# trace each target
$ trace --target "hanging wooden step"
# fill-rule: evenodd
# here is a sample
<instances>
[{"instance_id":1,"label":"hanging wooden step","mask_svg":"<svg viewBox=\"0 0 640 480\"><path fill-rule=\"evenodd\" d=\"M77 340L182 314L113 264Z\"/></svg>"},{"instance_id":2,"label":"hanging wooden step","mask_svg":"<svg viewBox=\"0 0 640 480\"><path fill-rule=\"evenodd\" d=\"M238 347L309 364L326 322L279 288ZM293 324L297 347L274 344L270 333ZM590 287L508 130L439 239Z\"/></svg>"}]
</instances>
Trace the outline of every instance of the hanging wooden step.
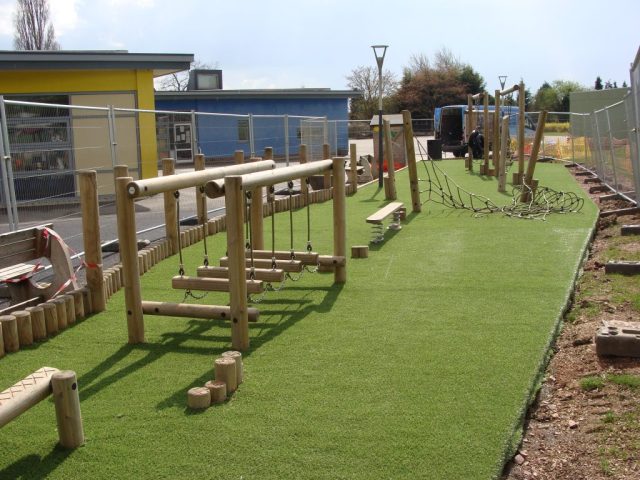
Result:
<instances>
[{"instance_id":1,"label":"hanging wooden step","mask_svg":"<svg viewBox=\"0 0 640 480\"><path fill-rule=\"evenodd\" d=\"M172 278L172 287L175 289L179 289L184 290L189 289L201 291L209 291L230 292L230 283L228 279L218 278L208 278L185 276L178 275ZM262 293L264 289L262 281L252 280L247 280L247 293Z\"/></svg>"},{"instance_id":2,"label":"hanging wooden step","mask_svg":"<svg viewBox=\"0 0 640 480\"><path fill-rule=\"evenodd\" d=\"M281 269L254 268L254 279L256 280L270 282L283 282L285 278L285 271ZM197 276L205 278L217 278L228 279L228 267L202 266L197 268ZM246 279L250 279L251 268L246 268Z\"/></svg>"},{"instance_id":3,"label":"hanging wooden step","mask_svg":"<svg viewBox=\"0 0 640 480\"><path fill-rule=\"evenodd\" d=\"M286 272L294 273L301 272L303 268L303 263L299 260L276 260L276 269L281 269ZM272 267L272 263L271 259L264 259L254 258L254 267L268 269ZM220 260L220 266L224 267L228 267L228 257L222 257ZM246 258L246 267L251 267L251 262L250 258Z\"/></svg>"},{"instance_id":4,"label":"hanging wooden step","mask_svg":"<svg viewBox=\"0 0 640 480\"><path fill-rule=\"evenodd\" d=\"M144 316L145 315L154 315L176 317L181 317L205 319L226 320L231 319L230 306L206 305L149 301L141 301ZM251 307L247 309L249 322L257 322L259 318L259 310Z\"/></svg>"},{"instance_id":5,"label":"hanging wooden step","mask_svg":"<svg viewBox=\"0 0 640 480\"><path fill-rule=\"evenodd\" d=\"M317 252L295 251L294 250L295 260L301 261L303 265L317 265L319 255ZM254 258L271 259L273 251L269 250L254 250L253 253ZM278 260L291 260L291 251L277 250L274 257ZM246 250L246 257L249 258L251 254L251 250Z\"/></svg>"}]
</instances>

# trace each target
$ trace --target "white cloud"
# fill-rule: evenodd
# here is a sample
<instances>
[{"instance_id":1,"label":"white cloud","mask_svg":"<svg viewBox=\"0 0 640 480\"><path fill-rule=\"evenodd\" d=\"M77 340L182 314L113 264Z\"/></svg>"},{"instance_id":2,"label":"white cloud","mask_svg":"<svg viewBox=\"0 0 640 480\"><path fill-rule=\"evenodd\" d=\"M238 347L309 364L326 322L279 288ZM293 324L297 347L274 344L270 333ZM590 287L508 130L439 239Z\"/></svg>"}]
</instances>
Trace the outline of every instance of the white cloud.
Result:
<instances>
[{"instance_id":1,"label":"white cloud","mask_svg":"<svg viewBox=\"0 0 640 480\"><path fill-rule=\"evenodd\" d=\"M51 16L51 21L55 30L56 36L63 36L67 33L74 30L78 27L80 20L78 12L78 7L83 4L81 0L51 0L49 4Z\"/></svg>"}]
</instances>

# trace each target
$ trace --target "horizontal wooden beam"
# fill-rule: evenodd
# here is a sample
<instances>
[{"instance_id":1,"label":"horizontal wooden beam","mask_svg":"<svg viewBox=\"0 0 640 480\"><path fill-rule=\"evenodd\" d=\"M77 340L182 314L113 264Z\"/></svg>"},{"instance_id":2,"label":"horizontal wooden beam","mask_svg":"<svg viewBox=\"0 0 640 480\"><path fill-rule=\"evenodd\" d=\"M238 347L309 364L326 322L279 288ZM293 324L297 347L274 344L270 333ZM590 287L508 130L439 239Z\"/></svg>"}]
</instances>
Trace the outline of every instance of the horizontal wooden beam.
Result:
<instances>
[{"instance_id":1,"label":"horizontal wooden beam","mask_svg":"<svg viewBox=\"0 0 640 480\"><path fill-rule=\"evenodd\" d=\"M275 253L276 260L291 260L291 252L284 250L277 250L273 252L270 250L253 250L253 254L254 258L265 259L271 259L273 253ZM318 262L318 258L319 254L316 252L310 252L294 251L295 260L301 261L303 265L316 265ZM251 250L246 250L246 257L250 258L251 254Z\"/></svg>"},{"instance_id":2,"label":"horizontal wooden beam","mask_svg":"<svg viewBox=\"0 0 640 480\"><path fill-rule=\"evenodd\" d=\"M51 376L60 370L50 367L42 367L22 380L0 393L0 428L7 424L32 407L49 396L51 392Z\"/></svg>"},{"instance_id":3,"label":"horizontal wooden beam","mask_svg":"<svg viewBox=\"0 0 640 480\"><path fill-rule=\"evenodd\" d=\"M510 94L514 92L519 91L519 86L520 85L516 84L511 87L500 92L500 95L503 96Z\"/></svg>"},{"instance_id":4,"label":"horizontal wooden beam","mask_svg":"<svg viewBox=\"0 0 640 480\"><path fill-rule=\"evenodd\" d=\"M230 284L229 279L219 278L209 278L185 276L178 275L172 278L172 287L175 289L183 289L181 290L191 289L201 291L207 291L230 292ZM262 281L253 280L247 280L247 293L262 293L264 290Z\"/></svg>"},{"instance_id":5,"label":"horizontal wooden beam","mask_svg":"<svg viewBox=\"0 0 640 480\"><path fill-rule=\"evenodd\" d=\"M270 282L283 282L285 278L285 274L284 270L280 269L254 268L253 271L254 276L252 277L256 280ZM228 267L206 266L202 266L197 268L197 276L205 278L217 278L228 279L229 277ZM246 279L250 279L252 270L251 268L246 268Z\"/></svg>"},{"instance_id":6,"label":"horizontal wooden beam","mask_svg":"<svg viewBox=\"0 0 640 480\"><path fill-rule=\"evenodd\" d=\"M341 267L346 265L346 258L347 257L343 256L319 255L318 260L318 264L322 266L341 266Z\"/></svg>"},{"instance_id":7,"label":"horizontal wooden beam","mask_svg":"<svg viewBox=\"0 0 640 480\"><path fill-rule=\"evenodd\" d=\"M158 177L130 182L127 186L128 195L132 198L136 198L198 186L204 185L209 181L226 177L232 175L241 175L275 169L275 162L271 160L262 161L238 165L234 165L223 167L219 167L196 171Z\"/></svg>"},{"instance_id":8,"label":"horizontal wooden beam","mask_svg":"<svg viewBox=\"0 0 640 480\"><path fill-rule=\"evenodd\" d=\"M230 306L204 305L148 301L142 300L142 310L145 315L157 315L173 317L182 317L206 319L221 320L230 320ZM257 322L259 318L259 311L255 308L248 308L249 322Z\"/></svg>"},{"instance_id":9,"label":"horizontal wooden beam","mask_svg":"<svg viewBox=\"0 0 640 480\"><path fill-rule=\"evenodd\" d=\"M302 262L298 260L293 261L289 260L276 260L276 269L281 269L287 272L294 273L301 272L303 268ZM256 268L265 268L267 269L272 267L272 261L269 259L262 259L254 258L253 265ZM228 257L222 257L220 260L220 266L224 267L228 267ZM245 264L246 267L251 267L251 259L247 257Z\"/></svg>"},{"instance_id":10,"label":"horizontal wooden beam","mask_svg":"<svg viewBox=\"0 0 640 480\"><path fill-rule=\"evenodd\" d=\"M250 190L254 188L268 186L317 174L332 170L333 160L327 159L309 163L280 168L274 170L251 173L242 176L242 185L245 190Z\"/></svg>"}]
</instances>

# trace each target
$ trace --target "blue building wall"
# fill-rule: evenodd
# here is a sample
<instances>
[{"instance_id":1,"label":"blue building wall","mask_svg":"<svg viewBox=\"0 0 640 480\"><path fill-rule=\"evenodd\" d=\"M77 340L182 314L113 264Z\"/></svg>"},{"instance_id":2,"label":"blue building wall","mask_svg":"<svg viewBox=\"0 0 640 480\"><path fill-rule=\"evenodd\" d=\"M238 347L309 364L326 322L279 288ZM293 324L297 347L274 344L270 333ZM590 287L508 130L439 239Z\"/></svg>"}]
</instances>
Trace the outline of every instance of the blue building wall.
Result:
<instances>
[{"instance_id":1,"label":"blue building wall","mask_svg":"<svg viewBox=\"0 0 640 480\"><path fill-rule=\"evenodd\" d=\"M188 111L242 115L253 114L255 154L261 155L265 147L273 147L275 155L285 155L285 134L283 118L261 118L254 115L286 115L320 117L326 116L328 120L342 120L337 126L338 151L348 151L347 125L348 115L348 98L254 98L250 99L228 98L165 98L156 96L156 106L157 110ZM249 140L239 140L239 117L197 115L197 135L199 148L206 157L231 157L235 150L243 150L246 156L251 155ZM300 142L300 118L288 118L289 151L291 155L297 155Z\"/></svg>"}]
</instances>

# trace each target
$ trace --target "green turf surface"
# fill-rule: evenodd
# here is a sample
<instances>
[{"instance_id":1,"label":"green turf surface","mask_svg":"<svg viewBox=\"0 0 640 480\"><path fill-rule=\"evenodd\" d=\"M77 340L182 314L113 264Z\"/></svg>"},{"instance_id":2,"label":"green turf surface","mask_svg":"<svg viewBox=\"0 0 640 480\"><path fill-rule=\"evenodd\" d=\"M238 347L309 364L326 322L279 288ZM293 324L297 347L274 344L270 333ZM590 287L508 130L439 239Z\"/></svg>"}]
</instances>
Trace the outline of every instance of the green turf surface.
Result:
<instances>
[{"instance_id":1,"label":"green turf surface","mask_svg":"<svg viewBox=\"0 0 640 480\"><path fill-rule=\"evenodd\" d=\"M389 235L383 245L372 247L368 259L349 259L346 285L333 285L333 274L307 274L281 291L269 294L259 305L261 321L250 326L251 348L245 355L245 381L230 402L195 415L186 409L186 390L211 378L214 358L230 346L229 324L199 320L145 317L147 344L128 346L122 290L111 299L106 312L90 317L46 342L0 359L0 386L7 386L43 365L77 371L87 443L72 453L56 449L55 415L51 401L41 404L0 430L0 478L131 478L328 479L377 478L488 479L498 475L568 295L597 214L589 200L580 214L550 215L546 221L512 219L498 214L479 218L432 203L425 203L422 214L409 214L402 230ZM385 203L383 193L370 184L347 203L348 246L368 243L371 228L363 219ZM183 293L170 289L170 279L177 271L177 259L168 259L143 277L143 299L181 302ZM465 173L461 161L439 162L466 189L492 197L499 204L510 198L496 193L496 181ZM321 253L331 253L331 202L312 206L313 247ZM540 184L562 190L580 191L563 166L543 164L535 172ZM203 256L201 244L185 249L186 273L193 275ZM296 248L306 248L305 210L295 213ZM288 248L288 214L277 215L278 248ZM398 197L410 208L407 171L398 173ZM211 259L225 254L224 235L208 241ZM226 304L226 295L211 293L202 303ZM269 245L270 221L265 218L265 235Z\"/></svg>"}]
</instances>

